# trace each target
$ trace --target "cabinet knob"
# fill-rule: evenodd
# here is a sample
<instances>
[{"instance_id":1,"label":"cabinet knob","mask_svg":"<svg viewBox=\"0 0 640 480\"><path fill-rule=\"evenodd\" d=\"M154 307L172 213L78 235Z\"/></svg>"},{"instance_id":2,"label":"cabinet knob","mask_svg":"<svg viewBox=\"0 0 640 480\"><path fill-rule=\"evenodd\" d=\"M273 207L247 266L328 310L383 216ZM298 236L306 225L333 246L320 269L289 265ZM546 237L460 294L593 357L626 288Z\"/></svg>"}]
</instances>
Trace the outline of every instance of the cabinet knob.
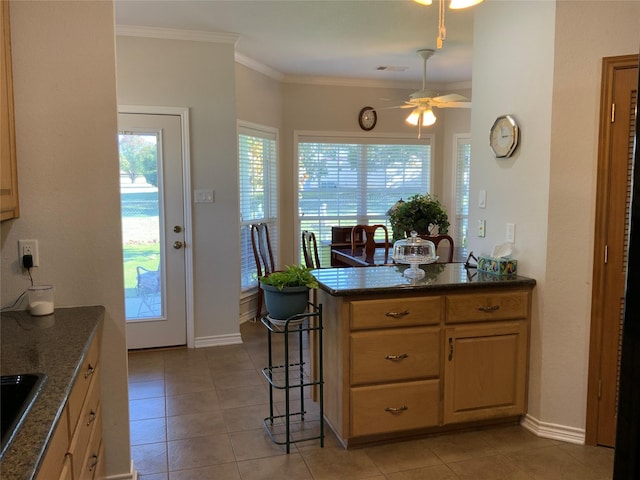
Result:
<instances>
[{"instance_id":1,"label":"cabinet knob","mask_svg":"<svg viewBox=\"0 0 640 480\"><path fill-rule=\"evenodd\" d=\"M89 363L87 371L84 374L84 378L86 379L90 377L95 371L95 367L94 367L90 364Z\"/></svg>"}]
</instances>

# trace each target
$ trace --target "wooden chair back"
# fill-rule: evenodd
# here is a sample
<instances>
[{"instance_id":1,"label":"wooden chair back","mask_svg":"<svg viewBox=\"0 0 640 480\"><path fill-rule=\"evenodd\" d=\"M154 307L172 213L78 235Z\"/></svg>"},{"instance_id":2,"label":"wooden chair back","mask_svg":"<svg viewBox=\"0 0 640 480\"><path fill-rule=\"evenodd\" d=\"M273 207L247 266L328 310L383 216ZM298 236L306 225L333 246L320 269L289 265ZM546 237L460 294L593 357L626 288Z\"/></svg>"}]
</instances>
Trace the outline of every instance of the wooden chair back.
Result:
<instances>
[{"instance_id":1,"label":"wooden chair back","mask_svg":"<svg viewBox=\"0 0 640 480\"><path fill-rule=\"evenodd\" d=\"M384 224L376 224L374 225L357 225L352 228L351 239L351 249L352 255L355 255L358 247L357 239L359 234L364 236L364 249L365 257L368 262L373 260L376 247L375 234L378 229L384 230L384 238L385 258L384 263L388 263L388 255L390 247L388 230Z\"/></svg>"},{"instance_id":2,"label":"wooden chair back","mask_svg":"<svg viewBox=\"0 0 640 480\"><path fill-rule=\"evenodd\" d=\"M305 267L316 269L321 268L318 251L317 243L316 238L314 233L305 229L302 233L302 244L303 254L305 262Z\"/></svg>"},{"instance_id":3,"label":"wooden chair back","mask_svg":"<svg viewBox=\"0 0 640 480\"><path fill-rule=\"evenodd\" d=\"M251 236L252 248L256 265L258 277L267 276L275 271L274 259L270 243L268 227L265 223L251 224ZM258 302L256 316L256 320L260 319L262 313L263 291L259 286L258 291Z\"/></svg>"},{"instance_id":4,"label":"wooden chair back","mask_svg":"<svg viewBox=\"0 0 640 480\"><path fill-rule=\"evenodd\" d=\"M452 263L454 256L454 242L451 236L444 234L440 234L436 235L419 235L419 237L423 239L428 240L434 243L436 247L436 253L439 249L439 244L444 240L448 242L448 250L447 263Z\"/></svg>"}]
</instances>

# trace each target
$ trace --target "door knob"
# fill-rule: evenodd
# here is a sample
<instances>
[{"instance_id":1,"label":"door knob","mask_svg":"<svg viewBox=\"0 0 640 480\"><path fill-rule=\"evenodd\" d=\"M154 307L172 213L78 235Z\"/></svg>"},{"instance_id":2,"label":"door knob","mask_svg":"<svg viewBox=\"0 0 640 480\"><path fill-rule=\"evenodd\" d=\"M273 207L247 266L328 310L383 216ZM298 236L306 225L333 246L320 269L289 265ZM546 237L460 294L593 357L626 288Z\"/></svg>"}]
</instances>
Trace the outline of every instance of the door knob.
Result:
<instances>
[{"instance_id":1,"label":"door knob","mask_svg":"<svg viewBox=\"0 0 640 480\"><path fill-rule=\"evenodd\" d=\"M173 248L176 249L181 249L183 246L183 242L179 241L175 241L173 244Z\"/></svg>"},{"instance_id":2,"label":"door knob","mask_svg":"<svg viewBox=\"0 0 640 480\"><path fill-rule=\"evenodd\" d=\"M177 225L173 227L174 234L175 233L180 233L182 231L182 227Z\"/></svg>"}]
</instances>

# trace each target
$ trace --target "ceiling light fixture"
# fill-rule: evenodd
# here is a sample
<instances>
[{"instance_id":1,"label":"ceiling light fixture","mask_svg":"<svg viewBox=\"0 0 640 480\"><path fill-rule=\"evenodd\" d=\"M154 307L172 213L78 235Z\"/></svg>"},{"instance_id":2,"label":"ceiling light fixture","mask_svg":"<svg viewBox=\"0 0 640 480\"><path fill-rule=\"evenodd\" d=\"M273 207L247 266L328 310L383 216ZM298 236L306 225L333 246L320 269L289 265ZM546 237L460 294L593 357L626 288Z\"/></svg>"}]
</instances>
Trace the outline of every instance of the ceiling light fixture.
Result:
<instances>
[{"instance_id":1,"label":"ceiling light fixture","mask_svg":"<svg viewBox=\"0 0 640 480\"><path fill-rule=\"evenodd\" d=\"M421 105L415 108L406 119L406 123L414 126L418 126L418 138L421 139L421 127L425 127L433 125L437 120L430 106Z\"/></svg>"},{"instance_id":2,"label":"ceiling light fixture","mask_svg":"<svg viewBox=\"0 0 640 480\"><path fill-rule=\"evenodd\" d=\"M437 48L441 49L446 36L445 17L445 0L439 0L439 12L438 27ZM484 0L450 0L449 9L464 9L481 3ZM432 0L412 0L416 3L427 6L432 5Z\"/></svg>"}]
</instances>

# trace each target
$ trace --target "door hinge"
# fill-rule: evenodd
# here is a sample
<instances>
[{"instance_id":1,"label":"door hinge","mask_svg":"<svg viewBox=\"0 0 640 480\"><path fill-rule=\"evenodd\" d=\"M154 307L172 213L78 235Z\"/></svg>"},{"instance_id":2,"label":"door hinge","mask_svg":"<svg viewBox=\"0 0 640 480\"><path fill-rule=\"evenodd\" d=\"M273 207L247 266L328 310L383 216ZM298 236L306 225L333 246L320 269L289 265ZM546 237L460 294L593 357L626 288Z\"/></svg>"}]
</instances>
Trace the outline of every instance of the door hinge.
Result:
<instances>
[{"instance_id":1,"label":"door hinge","mask_svg":"<svg viewBox=\"0 0 640 480\"><path fill-rule=\"evenodd\" d=\"M598 399L600 399L602 395L602 381L600 378L598 381Z\"/></svg>"},{"instance_id":2,"label":"door hinge","mask_svg":"<svg viewBox=\"0 0 640 480\"><path fill-rule=\"evenodd\" d=\"M611 122L612 124L615 120L615 104L614 102L611 106Z\"/></svg>"},{"instance_id":3,"label":"door hinge","mask_svg":"<svg viewBox=\"0 0 640 480\"><path fill-rule=\"evenodd\" d=\"M608 262L608 245L605 245L604 252L604 264L607 264Z\"/></svg>"}]
</instances>

